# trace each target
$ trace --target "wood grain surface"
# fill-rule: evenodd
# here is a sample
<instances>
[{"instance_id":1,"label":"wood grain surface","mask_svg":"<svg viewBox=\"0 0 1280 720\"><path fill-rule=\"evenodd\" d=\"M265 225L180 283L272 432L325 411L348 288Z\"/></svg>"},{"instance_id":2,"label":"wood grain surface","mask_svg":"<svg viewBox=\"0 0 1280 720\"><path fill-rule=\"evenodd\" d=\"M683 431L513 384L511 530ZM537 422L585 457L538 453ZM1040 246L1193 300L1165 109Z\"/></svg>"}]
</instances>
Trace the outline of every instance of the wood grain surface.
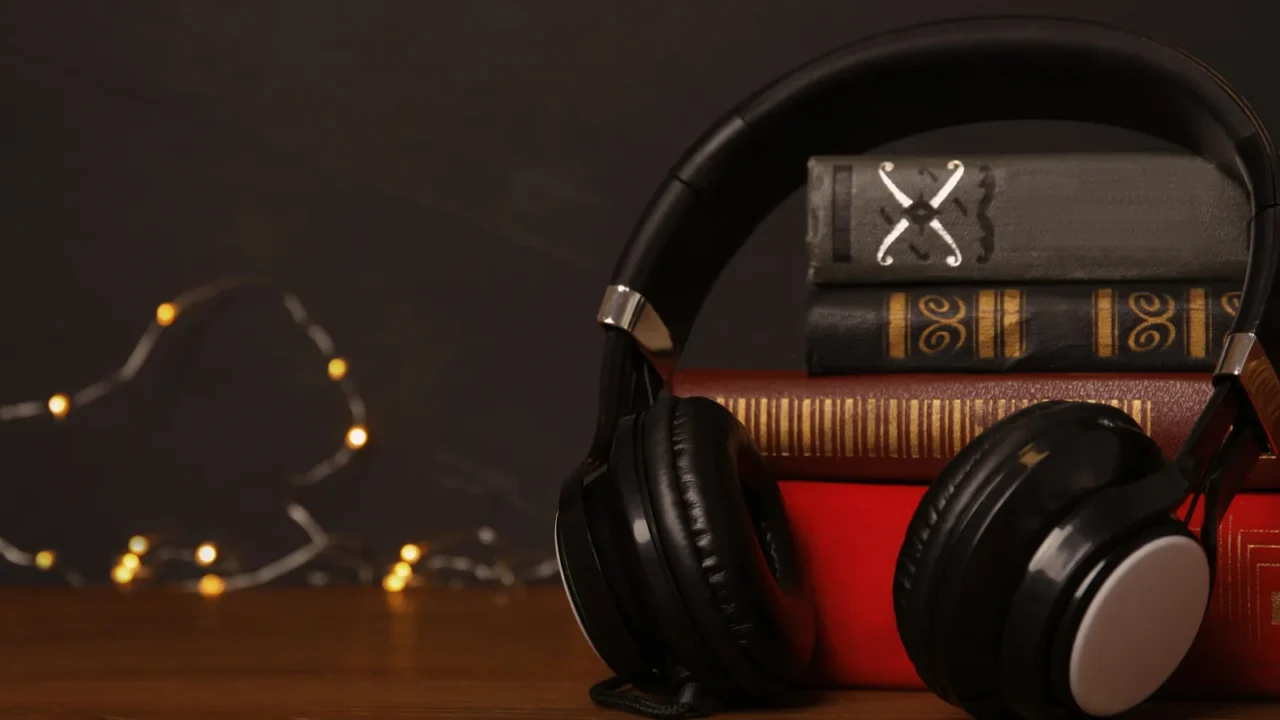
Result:
<instances>
[{"instance_id":1,"label":"wood grain surface","mask_svg":"<svg viewBox=\"0 0 1280 720\"><path fill-rule=\"evenodd\" d=\"M0 593L0 716L6 720L246 720L333 720L353 718L621 718L626 716L592 707L585 690L606 672L580 637L559 589L543 587L504 595L484 590L415 590L393 595L370 589L291 589L252 591L210 599L154 591L123 594L110 590L16 589ZM921 719L964 717L926 693L831 692L809 707L763 715L733 714L734 718L796 718L819 717ZM1157 705L1138 714L1145 718L1262 718L1280 715L1280 705Z\"/></svg>"}]
</instances>

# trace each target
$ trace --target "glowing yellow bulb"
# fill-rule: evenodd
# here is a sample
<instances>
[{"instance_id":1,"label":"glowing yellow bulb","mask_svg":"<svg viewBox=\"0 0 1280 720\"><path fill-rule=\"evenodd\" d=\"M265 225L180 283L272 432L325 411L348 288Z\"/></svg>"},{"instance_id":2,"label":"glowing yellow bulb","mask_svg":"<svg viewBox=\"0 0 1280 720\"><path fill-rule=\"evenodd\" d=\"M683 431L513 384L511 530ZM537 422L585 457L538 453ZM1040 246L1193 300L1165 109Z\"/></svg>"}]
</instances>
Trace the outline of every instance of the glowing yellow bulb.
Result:
<instances>
[{"instance_id":1,"label":"glowing yellow bulb","mask_svg":"<svg viewBox=\"0 0 1280 720\"><path fill-rule=\"evenodd\" d=\"M120 558L119 565L135 572L141 565L139 556L131 552L125 554Z\"/></svg>"},{"instance_id":2,"label":"glowing yellow bulb","mask_svg":"<svg viewBox=\"0 0 1280 720\"><path fill-rule=\"evenodd\" d=\"M213 563L217 557L217 548L211 543L206 542L197 547L195 554L195 559L198 564L202 566L207 566Z\"/></svg>"},{"instance_id":3,"label":"glowing yellow bulb","mask_svg":"<svg viewBox=\"0 0 1280 720\"><path fill-rule=\"evenodd\" d=\"M410 564L415 563L422 557L422 551L421 547L415 544L405 544L400 551L400 556L403 561Z\"/></svg>"},{"instance_id":4,"label":"glowing yellow bulb","mask_svg":"<svg viewBox=\"0 0 1280 720\"><path fill-rule=\"evenodd\" d=\"M205 597L214 597L222 594L225 590L225 581L217 575L207 574L200 579L198 583L198 590L199 594Z\"/></svg>"},{"instance_id":5,"label":"glowing yellow bulb","mask_svg":"<svg viewBox=\"0 0 1280 720\"><path fill-rule=\"evenodd\" d=\"M348 368L348 364L346 360L342 358L334 358L329 361L327 369L329 377L333 380L340 380L346 375Z\"/></svg>"},{"instance_id":6,"label":"glowing yellow bulb","mask_svg":"<svg viewBox=\"0 0 1280 720\"><path fill-rule=\"evenodd\" d=\"M368 437L366 429L359 425L352 425L349 429L346 435L346 443L349 448L354 449L358 449L362 447L367 443Z\"/></svg>"},{"instance_id":7,"label":"glowing yellow bulb","mask_svg":"<svg viewBox=\"0 0 1280 720\"><path fill-rule=\"evenodd\" d=\"M140 535L135 535L129 539L127 546L130 552L136 555L140 556L146 553L149 548L149 543L148 539Z\"/></svg>"},{"instance_id":8,"label":"glowing yellow bulb","mask_svg":"<svg viewBox=\"0 0 1280 720\"><path fill-rule=\"evenodd\" d=\"M172 303L167 302L158 306L156 312L156 322L162 326L169 326L176 319L178 312L177 306Z\"/></svg>"},{"instance_id":9,"label":"glowing yellow bulb","mask_svg":"<svg viewBox=\"0 0 1280 720\"><path fill-rule=\"evenodd\" d=\"M112 571L112 580L116 583L121 585L128 584L134 578L134 570L122 564L117 564Z\"/></svg>"},{"instance_id":10,"label":"glowing yellow bulb","mask_svg":"<svg viewBox=\"0 0 1280 720\"><path fill-rule=\"evenodd\" d=\"M394 593L403 590L406 584L406 578L399 575L393 572L385 576L382 583L385 591Z\"/></svg>"},{"instance_id":11,"label":"glowing yellow bulb","mask_svg":"<svg viewBox=\"0 0 1280 720\"><path fill-rule=\"evenodd\" d=\"M50 397L47 404L50 412L54 417L59 418L65 417L69 410L69 400L66 395L59 393Z\"/></svg>"},{"instance_id":12,"label":"glowing yellow bulb","mask_svg":"<svg viewBox=\"0 0 1280 720\"><path fill-rule=\"evenodd\" d=\"M396 575L406 579L413 575L412 566L407 562L402 561L396 563L392 572Z\"/></svg>"},{"instance_id":13,"label":"glowing yellow bulb","mask_svg":"<svg viewBox=\"0 0 1280 720\"><path fill-rule=\"evenodd\" d=\"M41 550L35 554L34 561L35 566L41 570L48 570L54 565L56 558L55 553L50 550Z\"/></svg>"}]
</instances>

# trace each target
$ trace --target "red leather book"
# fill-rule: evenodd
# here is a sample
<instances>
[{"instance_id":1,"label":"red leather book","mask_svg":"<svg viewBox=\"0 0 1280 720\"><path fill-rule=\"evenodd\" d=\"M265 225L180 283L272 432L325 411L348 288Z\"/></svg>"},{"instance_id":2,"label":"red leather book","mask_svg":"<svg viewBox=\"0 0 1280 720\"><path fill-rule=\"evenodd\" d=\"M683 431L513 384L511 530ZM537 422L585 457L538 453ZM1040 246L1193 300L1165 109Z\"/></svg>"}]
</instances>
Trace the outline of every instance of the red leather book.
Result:
<instances>
[{"instance_id":1,"label":"red leather book","mask_svg":"<svg viewBox=\"0 0 1280 720\"><path fill-rule=\"evenodd\" d=\"M892 581L897 554L908 522L925 488L921 485L848 483L788 480L782 482L782 494L798 540L800 551L816 589L820 623L818 679L828 685L879 688L918 689L923 687L898 639L892 605ZM1280 494L1252 493L1238 496L1220 532L1217 581L1201 634L1165 692L1181 696L1280 696Z\"/></svg>"},{"instance_id":2,"label":"red leather book","mask_svg":"<svg viewBox=\"0 0 1280 720\"><path fill-rule=\"evenodd\" d=\"M677 373L671 384L673 394L707 396L728 407L745 425L777 474L799 479L929 482L961 447L1001 417L1030 404L1049 399L1083 400L1110 404L1129 412L1170 457L1176 453L1211 393L1208 373L920 373L811 376L802 371L739 371L691 369ZM1246 488L1280 488L1280 462L1270 456L1258 463Z\"/></svg>"}]
</instances>

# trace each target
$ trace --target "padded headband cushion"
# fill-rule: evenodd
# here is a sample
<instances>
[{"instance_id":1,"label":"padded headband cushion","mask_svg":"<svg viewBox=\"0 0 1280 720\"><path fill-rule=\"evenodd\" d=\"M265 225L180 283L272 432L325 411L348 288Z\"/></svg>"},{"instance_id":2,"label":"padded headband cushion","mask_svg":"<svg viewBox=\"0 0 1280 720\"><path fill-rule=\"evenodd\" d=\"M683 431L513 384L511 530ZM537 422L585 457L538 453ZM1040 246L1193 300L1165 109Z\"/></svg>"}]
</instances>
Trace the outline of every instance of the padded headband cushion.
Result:
<instances>
[{"instance_id":1,"label":"padded headband cushion","mask_svg":"<svg viewBox=\"0 0 1280 720\"><path fill-rule=\"evenodd\" d=\"M1240 173L1251 191L1256 211L1275 202L1274 149L1256 114L1213 70L1183 52L1127 32L1086 22L1037 18L1001 18L942 22L891 32L844 47L792 71L738 105L698 139L673 168L636 225L609 284L628 286L645 296L665 322L681 348L714 281L758 224L805 183L807 159L818 154L859 154L912 134L970 123L1025 119L1075 120L1126 128L1165 139ZM1258 303L1269 290L1268 284L1246 301ZM1256 268L1274 268L1274 262L1256 262Z\"/></svg>"},{"instance_id":2,"label":"padded headband cushion","mask_svg":"<svg viewBox=\"0 0 1280 720\"><path fill-rule=\"evenodd\" d=\"M770 691L794 680L809 662L815 629L813 600L803 574L779 489L766 473L764 463L741 424L726 408L705 397L675 398L664 392L645 416L645 448L648 480L657 527L674 577L703 638L717 656L723 671L734 677L739 688L750 695Z\"/></svg>"},{"instance_id":3,"label":"padded headband cushion","mask_svg":"<svg viewBox=\"0 0 1280 720\"><path fill-rule=\"evenodd\" d=\"M1085 494L1117 482L1133 480L1157 469L1164 459L1158 447L1126 412L1102 403L1052 401L1031 406L998 421L947 468L929 490L907 529L894 586L895 613L909 656L935 689L957 702L991 694L999 676L996 657L982 639L1000 638L1008 601L1026 569L1024 564L1011 562L1010 553L1033 552L1057 517ZM1086 459L1078 455L1082 441L1094 450ZM1034 445L1033 459L1022 458L1020 450ZM966 707L972 714L983 708ZM961 625L947 623L954 616Z\"/></svg>"}]
</instances>

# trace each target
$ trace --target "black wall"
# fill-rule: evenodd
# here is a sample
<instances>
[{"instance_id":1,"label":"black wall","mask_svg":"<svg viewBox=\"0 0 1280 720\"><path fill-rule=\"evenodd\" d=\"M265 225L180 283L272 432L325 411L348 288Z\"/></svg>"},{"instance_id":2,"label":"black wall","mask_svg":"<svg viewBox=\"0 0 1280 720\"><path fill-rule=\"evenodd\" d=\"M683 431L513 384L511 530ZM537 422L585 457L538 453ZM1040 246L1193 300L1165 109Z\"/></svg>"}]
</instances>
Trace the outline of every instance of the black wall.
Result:
<instances>
[{"instance_id":1,"label":"black wall","mask_svg":"<svg viewBox=\"0 0 1280 720\"><path fill-rule=\"evenodd\" d=\"M547 553L557 484L584 448L592 420L599 334L592 321L601 288L621 243L655 184L686 144L736 99L794 64L841 42L924 19L1007 11L1069 13L1111 21L1184 46L1216 66L1252 99L1262 116L1280 125L1276 36L1280 7L1267 0L1203 3L1131 2L903 2L716 0L655 2L517 1L41 3L0 3L0 237L4 237L0 299L0 404L75 389L120 365L159 302L189 287L232 273L261 272L298 294L352 362L352 377L369 405L371 442L360 464L300 496L330 530L364 539L384 563L404 540L428 539L488 524L528 553ZM337 445L345 423L338 395L280 307L248 297L168 336L138 384L57 424L45 418L0 426L0 535L28 548L52 546L95 581L105 581L112 556L132 532L163 531L175 543L216 539L251 566L286 550L301 538L281 512L281 477ZM799 367L804 223L798 196L775 215L717 287L689 354L690 364L746 367ZM930 151L1149 146L1152 142L1088 127L969 128L901 142L897 149ZM0 582L40 581L40 576L0 564Z\"/></svg>"}]
</instances>

